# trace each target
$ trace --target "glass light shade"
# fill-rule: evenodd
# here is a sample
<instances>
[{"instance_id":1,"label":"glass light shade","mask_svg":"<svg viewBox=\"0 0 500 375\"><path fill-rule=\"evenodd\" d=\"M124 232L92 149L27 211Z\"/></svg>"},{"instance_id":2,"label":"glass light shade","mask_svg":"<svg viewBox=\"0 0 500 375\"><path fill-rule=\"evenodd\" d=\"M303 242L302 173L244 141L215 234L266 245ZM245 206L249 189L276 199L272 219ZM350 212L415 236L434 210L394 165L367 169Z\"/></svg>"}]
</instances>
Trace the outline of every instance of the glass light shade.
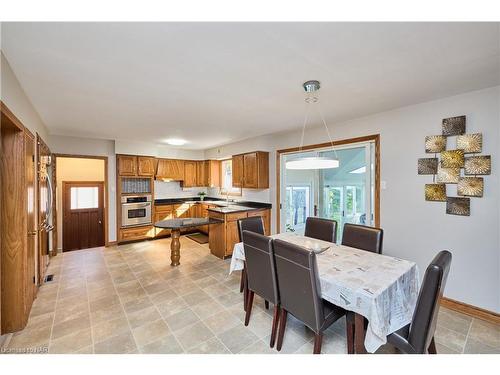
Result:
<instances>
[{"instance_id":1,"label":"glass light shade","mask_svg":"<svg viewBox=\"0 0 500 375\"><path fill-rule=\"evenodd\" d=\"M286 169L298 170L311 169L322 169L339 168L339 160L331 158L325 157L303 157L292 160L286 162Z\"/></svg>"}]
</instances>

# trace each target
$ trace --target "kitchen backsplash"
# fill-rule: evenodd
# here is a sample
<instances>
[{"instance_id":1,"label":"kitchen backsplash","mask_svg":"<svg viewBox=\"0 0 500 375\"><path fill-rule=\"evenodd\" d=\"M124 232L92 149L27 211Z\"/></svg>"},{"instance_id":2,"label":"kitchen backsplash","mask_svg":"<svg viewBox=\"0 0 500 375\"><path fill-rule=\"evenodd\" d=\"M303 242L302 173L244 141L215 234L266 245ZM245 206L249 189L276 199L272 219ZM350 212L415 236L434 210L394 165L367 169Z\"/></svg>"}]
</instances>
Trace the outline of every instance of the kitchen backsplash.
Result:
<instances>
[{"instance_id":1,"label":"kitchen backsplash","mask_svg":"<svg viewBox=\"0 0 500 375\"><path fill-rule=\"evenodd\" d=\"M168 182L158 181L154 180L154 198L157 199L180 198L189 197L196 197L198 193L202 191L207 192L207 188L202 187L182 188L179 182Z\"/></svg>"},{"instance_id":2,"label":"kitchen backsplash","mask_svg":"<svg viewBox=\"0 0 500 375\"><path fill-rule=\"evenodd\" d=\"M233 199L237 201L243 200L246 201L260 202L267 203L271 203L270 189L243 189L242 196L230 196L230 199ZM207 194L209 197L220 198L226 199L226 195L219 195L220 189L218 188L209 188Z\"/></svg>"}]
</instances>

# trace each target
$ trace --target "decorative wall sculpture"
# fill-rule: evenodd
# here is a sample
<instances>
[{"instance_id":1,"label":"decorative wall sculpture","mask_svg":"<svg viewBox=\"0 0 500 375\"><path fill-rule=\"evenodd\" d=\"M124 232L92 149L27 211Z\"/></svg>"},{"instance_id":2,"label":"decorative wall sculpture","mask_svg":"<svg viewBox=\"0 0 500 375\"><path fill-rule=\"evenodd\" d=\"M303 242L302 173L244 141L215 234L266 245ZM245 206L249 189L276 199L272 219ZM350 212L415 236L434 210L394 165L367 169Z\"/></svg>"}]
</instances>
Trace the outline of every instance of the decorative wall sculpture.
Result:
<instances>
[{"instance_id":1,"label":"decorative wall sculpture","mask_svg":"<svg viewBox=\"0 0 500 375\"><path fill-rule=\"evenodd\" d=\"M433 175L432 183L425 184L425 201L446 202L446 213L453 215L470 216L470 197L482 197L484 192L484 179L476 175L489 175L491 171L491 155L474 155L482 151L483 140L482 133L466 134L466 115L442 119L442 135L431 135L425 137L425 153L435 153L434 158L419 158L417 171L419 175ZM447 196L446 184L456 184L458 197ZM447 150L448 143L450 138L456 138L455 146Z\"/></svg>"}]
</instances>

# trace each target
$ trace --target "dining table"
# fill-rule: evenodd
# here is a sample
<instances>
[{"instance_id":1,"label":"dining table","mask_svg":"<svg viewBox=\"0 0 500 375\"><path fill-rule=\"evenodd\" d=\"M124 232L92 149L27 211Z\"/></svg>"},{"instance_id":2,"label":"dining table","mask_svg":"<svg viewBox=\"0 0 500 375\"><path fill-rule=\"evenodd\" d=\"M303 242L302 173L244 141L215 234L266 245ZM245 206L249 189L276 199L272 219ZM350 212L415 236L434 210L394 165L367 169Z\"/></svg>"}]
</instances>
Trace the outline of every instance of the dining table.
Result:
<instances>
[{"instance_id":1,"label":"dining table","mask_svg":"<svg viewBox=\"0 0 500 375\"><path fill-rule=\"evenodd\" d=\"M387 342L387 336L405 326L411 322L418 296L419 288L419 271L416 263L393 256L384 255L338 244L311 238L292 232L283 232L269 237L286 241L306 248L317 253L317 261L321 292L322 298L354 314L354 348L352 352L359 353L374 352ZM229 273L243 269L245 260L244 247L242 241L234 246Z\"/></svg>"}]
</instances>

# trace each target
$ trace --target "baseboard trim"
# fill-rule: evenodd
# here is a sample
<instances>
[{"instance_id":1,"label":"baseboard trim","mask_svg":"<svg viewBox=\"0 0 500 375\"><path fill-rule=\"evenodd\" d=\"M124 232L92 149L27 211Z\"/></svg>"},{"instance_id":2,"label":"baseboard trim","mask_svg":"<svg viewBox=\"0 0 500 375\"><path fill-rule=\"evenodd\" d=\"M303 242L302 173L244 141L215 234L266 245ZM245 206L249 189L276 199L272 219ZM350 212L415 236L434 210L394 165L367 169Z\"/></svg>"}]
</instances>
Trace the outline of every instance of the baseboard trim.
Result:
<instances>
[{"instance_id":1,"label":"baseboard trim","mask_svg":"<svg viewBox=\"0 0 500 375\"><path fill-rule=\"evenodd\" d=\"M104 246L107 247L115 246L117 245L117 241L110 241Z\"/></svg>"},{"instance_id":2,"label":"baseboard trim","mask_svg":"<svg viewBox=\"0 0 500 375\"><path fill-rule=\"evenodd\" d=\"M483 320L496 324L500 324L500 314L484 309L458 301L449 298L443 297L441 299L441 306L445 307L452 310Z\"/></svg>"}]
</instances>

